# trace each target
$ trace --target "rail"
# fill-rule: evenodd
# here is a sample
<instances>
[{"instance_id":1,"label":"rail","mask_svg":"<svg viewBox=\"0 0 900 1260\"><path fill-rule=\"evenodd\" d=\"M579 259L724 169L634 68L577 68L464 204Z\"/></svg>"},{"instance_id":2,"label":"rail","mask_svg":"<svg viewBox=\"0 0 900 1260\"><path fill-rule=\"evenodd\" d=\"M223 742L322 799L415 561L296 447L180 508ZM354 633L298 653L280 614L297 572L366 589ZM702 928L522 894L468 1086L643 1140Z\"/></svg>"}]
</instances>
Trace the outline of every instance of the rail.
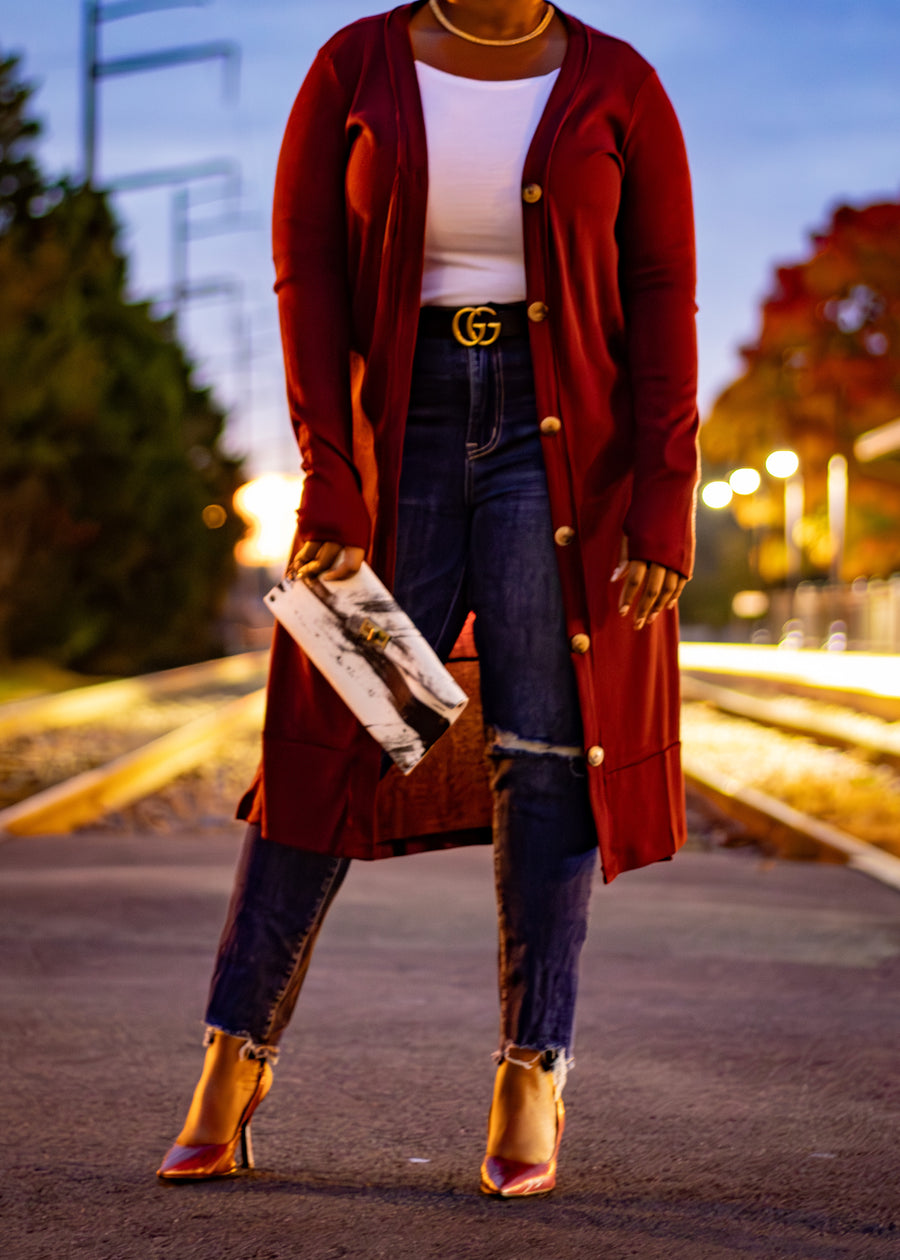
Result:
<instances>
[{"instance_id":1,"label":"rail","mask_svg":"<svg viewBox=\"0 0 900 1260\"><path fill-rule=\"evenodd\" d=\"M685 643L681 645L682 691L685 702L700 702L731 716L845 750L861 751L869 761L900 769L900 722L890 725L835 712L834 705L892 719L900 718L900 659L872 654L781 650L777 648ZM740 824L747 833L782 856L841 862L900 891L900 859L843 829L801 812L774 796L711 767L689 749L683 755L686 785L721 813ZM867 721L874 731L860 729Z\"/></svg>"},{"instance_id":2,"label":"rail","mask_svg":"<svg viewBox=\"0 0 900 1260\"><path fill-rule=\"evenodd\" d=\"M130 804L154 792L210 756L230 735L262 724L266 688L257 687L224 702L104 764L80 772L0 809L0 839L68 832L95 821L108 812ZM91 726L162 698L177 697L189 692L250 685L263 677L267 656L266 652L252 652L143 676L87 686L0 706L0 738L5 740L64 727L84 725L88 733Z\"/></svg>"},{"instance_id":3,"label":"rail","mask_svg":"<svg viewBox=\"0 0 900 1260\"><path fill-rule=\"evenodd\" d=\"M155 698L206 686L239 684L252 681L265 673L268 652L254 651L135 677L87 685L0 705L0 738L7 738L36 729L93 721Z\"/></svg>"}]
</instances>

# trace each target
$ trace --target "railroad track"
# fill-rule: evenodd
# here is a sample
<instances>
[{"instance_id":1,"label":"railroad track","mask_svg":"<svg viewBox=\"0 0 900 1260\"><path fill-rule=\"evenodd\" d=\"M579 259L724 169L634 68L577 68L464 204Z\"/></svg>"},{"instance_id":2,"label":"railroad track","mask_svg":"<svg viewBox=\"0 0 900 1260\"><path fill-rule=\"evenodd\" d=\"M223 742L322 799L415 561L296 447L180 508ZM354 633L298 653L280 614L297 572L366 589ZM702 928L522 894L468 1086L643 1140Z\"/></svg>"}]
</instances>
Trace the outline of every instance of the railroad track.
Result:
<instances>
[{"instance_id":1,"label":"railroad track","mask_svg":"<svg viewBox=\"0 0 900 1260\"><path fill-rule=\"evenodd\" d=\"M692 708L700 705L743 723L754 723L756 745L763 748L768 741L759 729L797 736L854 754L863 774L867 763L895 772L900 766L900 669L896 658L855 653L787 652L772 648L749 648L726 645L682 644L682 690L689 733ZM900 890L900 824L892 852L855 834L852 813L841 826L793 807L775 793L759 789L741 766L723 767L723 757L692 748L688 733L683 757L687 789L781 856L840 862ZM897 791L886 779L885 801Z\"/></svg>"},{"instance_id":2,"label":"railroad track","mask_svg":"<svg viewBox=\"0 0 900 1260\"><path fill-rule=\"evenodd\" d=\"M230 737L261 725L264 707L264 681L267 652L253 652L135 678L96 684L0 706L0 763L6 759L7 803L0 811L0 838L70 832L149 795L215 753ZM30 749L32 762L44 758L52 763L56 747L68 740L64 760L79 767L59 778L48 765L22 768L21 746L42 739L46 748ZM124 750L97 763L97 746L115 745L117 739ZM129 748L140 735L140 718L145 726L166 728L149 739Z\"/></svg>"},{"instance_id":3,"label":"railroad track","mask_svg":"<svg viewBox=\"0 0 900 1260\"><path fill-rule=\"evenodd\" d=\"M888 721L900 720L900 656L858 652L834 652L819 650L785 650L777 647L683 642L680 647L679 660L683 674L719 685L726 684L761 695L794 695L870 714Z\"/></svg>"},{"instance_id":4,"label":"railroad track","mask_svg":"<svg viewBox=\"0 0 900 1260\"><path fill-rule=\"evenodd\" d=\"M148 740L26 792L0 809L0 838L72 831L156 792L189 769L214 756L228 738L260 727L264 706L263 682L267 653L255 652L146 676L93 685L0 706L0 761L6 749L36 732L80 733L87 745L117 719L131 729L138 714L191 698L187 721L170 714L164 730ZM892 658L856 659L858 654L778 653L775 649L733 649L726 645L682 645L682 679L686 706L700 705L759 728L786 732L866 756L869 761L894 770L900 768L900 671ZM783 856L842 862L900 890L900 858L852 833L852 826L840 827L800 810L705 758L687 739L683 750L687 789L738 824L743 830ZM848 724L848 710L881 714L868 731Z\"/></svg>"}]
</instances>

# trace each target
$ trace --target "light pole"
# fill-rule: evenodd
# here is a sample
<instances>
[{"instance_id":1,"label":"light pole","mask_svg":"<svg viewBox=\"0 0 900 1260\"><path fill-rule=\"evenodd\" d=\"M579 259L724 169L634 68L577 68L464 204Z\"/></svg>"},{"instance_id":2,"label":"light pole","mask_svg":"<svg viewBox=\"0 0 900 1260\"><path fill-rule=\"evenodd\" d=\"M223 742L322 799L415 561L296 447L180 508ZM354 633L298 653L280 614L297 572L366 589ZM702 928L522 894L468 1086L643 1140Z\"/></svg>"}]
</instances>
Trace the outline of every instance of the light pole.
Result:
<instances>
[{"instance_id":1,"label":"light pole","mask_svg":"<svg viewBox=\"0 0 900 1260\"><path fill-rule=\"evenodd\" d=\"M845 545L848 501L848 472L847 459L838 453L829 459L827 473L828 518L831 546L830 575L832 583L840 584Z\"/></svg>"},{"instance_id":2,"label":"light pole","mask_svg":"<svg viewBox=\"0 0 900 1260\"><path fill-rule=\"evenodd\" d=\"M804 486L802 476L799 472L799 456L792 450L779 450L770 453L766 460L766 468L770 475L784 481L784 535L786 562L786 583L790 584L798 580L801 573L801 550L796 537L804 512Z\"/></svg>"}]
</instances>

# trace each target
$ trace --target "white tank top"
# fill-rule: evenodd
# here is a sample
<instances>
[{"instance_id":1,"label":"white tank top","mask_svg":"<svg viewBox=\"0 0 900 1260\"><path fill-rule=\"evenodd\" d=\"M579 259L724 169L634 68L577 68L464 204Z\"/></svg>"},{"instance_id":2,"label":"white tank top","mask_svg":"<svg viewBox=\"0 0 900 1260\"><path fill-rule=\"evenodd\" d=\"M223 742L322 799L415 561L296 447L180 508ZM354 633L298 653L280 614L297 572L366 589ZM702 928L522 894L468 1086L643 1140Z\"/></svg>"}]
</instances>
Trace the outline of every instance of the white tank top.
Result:
<instances>
[{"instance_id":1,"label":"white tank top","mask_svg":"<svg viewBox=\"0 0 900 1260\"><path fill-rule=\"evenodd\" d=\"M500 303L519 302L526 298L521 194L523 165L534 133L559 71L522 80L482 81L452 75L417 60L416 65L424 115L428 156L428 191L425 238L425 262L421 298L422 305L459 306L476 304L491 300Z\"/></svg>"}]
</instances>

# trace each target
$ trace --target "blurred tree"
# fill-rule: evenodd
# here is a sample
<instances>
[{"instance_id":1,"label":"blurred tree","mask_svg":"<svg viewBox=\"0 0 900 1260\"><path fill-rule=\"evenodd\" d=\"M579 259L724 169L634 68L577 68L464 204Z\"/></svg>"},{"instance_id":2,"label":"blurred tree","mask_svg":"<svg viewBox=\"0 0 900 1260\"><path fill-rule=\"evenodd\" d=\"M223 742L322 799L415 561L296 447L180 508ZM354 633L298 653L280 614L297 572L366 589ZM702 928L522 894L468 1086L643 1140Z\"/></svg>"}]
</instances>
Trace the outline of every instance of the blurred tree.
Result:
<instances>
[{"instance_id":1,"label":"blurred tree","mask_svg":"<svg viewBox=\"0 0 900 1260\"><path fill-rule=\"evenodd\" d=\"M221 451L224 417L208 391L193 384L191 365L173 335L170 321L155 319L146 305L125 300L126 263L117 246L117 227L103 193L42 180L32 153L40 128L26 113L32 89L17 80L18 59L0 59L0 656L38 655L88 671L127 672L203 658L217 650L216 620L233 572L233 545L244 530L231 506L231 494L242 479L240 465Z\"/></svg>"},{"instance_id":2,"label":"blurred tree","mask_svg":"<svg viewBox=\"0 0 900 1260\"><path fill-rule=\"evenodd\" d=\"M756 342L742 349L745 373L721 394L700 434L705 462L725 470L748 464L762 471L767 453L777 448L791 448L800 456L807 505L798 539L804 551L806 576L824 575L832 558L827 515L827 462L832 455L842 453L849 462L849 518L842 577L883 576L900 567L900 478L897 463L859 463L853 457L853 442L860 434L900 416L900 204L884 203L859 209L837 208L826 231L812 236L812 254L804 263L777 269L774 293L763 303L761 332ZM782 484L765 479L758 494L734 500L734 511L742 526L760 531L759 564L763 578L772 583L784 579L784 545L777 531L783 527Z\"/></svg>"},{"instance_id":3,"label":"blurred tree","mask_svg":"<svg viewBox=\"0 0 900 1260\"><path fill-rule=\"evenodd\" d=\"M40 123L26 114L33 88L17 78L20 58L16 56L4 56L0 52L0 231L6 228L16 219L28 215L32 201L45 195L47 189L33 155L32 149L40 134Z\"/></svg>"}]
</instances>

